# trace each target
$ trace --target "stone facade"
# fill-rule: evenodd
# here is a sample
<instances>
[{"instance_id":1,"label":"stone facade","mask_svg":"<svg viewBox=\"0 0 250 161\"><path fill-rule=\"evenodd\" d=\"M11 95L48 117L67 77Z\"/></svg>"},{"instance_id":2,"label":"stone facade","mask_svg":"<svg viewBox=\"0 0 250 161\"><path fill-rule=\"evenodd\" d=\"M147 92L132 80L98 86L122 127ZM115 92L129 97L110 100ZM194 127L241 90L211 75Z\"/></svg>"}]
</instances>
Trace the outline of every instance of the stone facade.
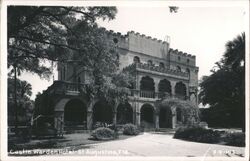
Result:
<instances>
[{"instance_id":1,"label":"stone facade","mask_svg":"<svg viewBox=\"0 0 250 161\"><path fill-rule=\"evenodd\" d=\"M147 128L168 128L175 128L178 121L176 108L170 107L170 112L164 110L165 115L161 114L161 110L157 109L156 102L164 98L177 98L192 101L196 106L198 101L197 95L198 79L198 68L196 65L196 57L192 55L170 48L170 44L168 42L155 39L133 31L129 32L125 35L111 31L106 31L110 39L116 43L119 54L119 59L120 63L119 68L122 69L132 64L136 70L136 82L135 89L132 89L127 106L119 108L119 103L113 107L116 110L112 110L111 116L113 120L108 123L117 123L121 122L122 118L131 118L129 122L133 123L139 126L143 126ZM87 70L78 66L74 66L74 63L69 61L67 64L58 64L58 80L54 84L55 87L49 87L52 91L60 95L59 99L53 101L51 109L54 109L55 120L54 125L57 129L59 122L64 122L65 109L70 100L79 98L79 93L77 88L73 83L84 84L89 81ZM86 114L84 115L87 129L91 129L94 123L92 122L103 121L94 115L95 109L95 105L98 101L87 102L82 95L79 100L83 103L78 106L84 106ZM131 111L129 112L123 117L123 110ZM96 110L97 112L102 113L103 111ZM61 121L57 122L59 117ZM64 86L61 85L64 81Z\"/></svg>"}]
</instances>

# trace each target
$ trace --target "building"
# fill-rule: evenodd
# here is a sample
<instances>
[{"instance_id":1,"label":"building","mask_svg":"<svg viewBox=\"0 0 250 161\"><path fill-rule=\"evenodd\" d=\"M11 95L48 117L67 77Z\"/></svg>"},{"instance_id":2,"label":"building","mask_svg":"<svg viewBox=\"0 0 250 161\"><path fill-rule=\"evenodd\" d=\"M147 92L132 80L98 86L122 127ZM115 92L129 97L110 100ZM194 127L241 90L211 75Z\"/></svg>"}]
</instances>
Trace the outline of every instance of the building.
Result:
<instances>
[{"instance_id":1,"label":"building","mask_svg":"<svg viewBox=\"0 0 250 161\"><path fill-rule=\"evenodd\" d=\"M196 65L196 57L192 55L176 50L170 48L169 42L159 40L137 33L133 31L129 32L125 35L111 31L106 31L110 39L116 43L119 53L120 69L133 65L136 71L136 84L134 89L131 89L129 100L126 104L118 104L113 107L104 103L105 101L98 100L94 102L88 102L85 95L79 91L79 85L88 83L88 76L86 71L80 67L74 66L74 62L69 61L66 63L58 65L58 80L45 91L42 98L37 99L37 101L49 100L43 107L39 107L39 114L50 115L53 123L54 127L61 130L67 126L74 125L81 125L87 129L91 129L96 122L105 122L109 124L114 123L118 124L131 123L148 128L174 128L183 122L183 116L178 112L178 108L160 109L157 106L157 101L167 98L174 98L182 100L190 100L193 104L197 105L198 69Z\"/></svg>"}]
</instances>

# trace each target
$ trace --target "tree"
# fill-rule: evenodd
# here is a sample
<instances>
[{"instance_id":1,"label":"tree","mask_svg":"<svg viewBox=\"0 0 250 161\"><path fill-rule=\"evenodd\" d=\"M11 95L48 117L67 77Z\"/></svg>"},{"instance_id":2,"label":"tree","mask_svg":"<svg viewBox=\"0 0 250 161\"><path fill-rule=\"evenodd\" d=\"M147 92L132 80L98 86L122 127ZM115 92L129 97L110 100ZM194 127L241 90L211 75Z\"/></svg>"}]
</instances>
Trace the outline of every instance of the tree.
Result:
<instances>
[{"instance_id":1,"label":"tree","mask_svg":"<svg viewBox=\"0 0 250 161\"><path fill-rule=\"evenodd\" d=\"M79 52L88 51L90 45L86 44L87 47L80 49L70 45L68 42L68 36L79 37L71 28L79 21L89 24L95 25L97 19L114 19L115 15L117 11L115 7L64 7L60 6L56 7L44 6L9 6L7 11L8 17L8 38L8 66L11 76L14 72L14 105L17 111L17 78L17 74L20 75L22 71L26 71L37 74L41 77L49 78L51 74L51 68L45 65L44 61L48 60L51 61L57 61L62 62L68 59L70 52L75 51ZM92 61L88 59L84 61ZM17 122L16 124L16 130L17 128ZM17 114L16 119L17 121Z\"/></svg>"},{"instance_id":2,"label":"tree","mask_svg":"<svg viewBox=\"0 0 250 161\"><path fill-rule=\"evenodd\" d=\"M82 21L89 24L95 24L96 19L107 19L109 20L114 19L117 11L115 7L65 7L57 6L59 7L39 6L9 6L8 9L8 68L13 69L15 66L19 72L26 71L38 74L40 76L48 78L51 73L51 69L42 63L43 60L60 61L67 59L69 50L79 51L83 49L76 48L68 44L67 38L68 34L77 36L72 29L72 25L74 25L76 21ZM9 70L13 73L15 70Z\"/></svg>"},{"instance_id":3,"label":"tree","mask_svg":"<svg viewBox=\"0 0 250 161\"><path fill-rule=\"evenodd\" d=\"M233 40L229 41L226 45L226 50L223 57L220 61L216 63L216 69L211 70L212 74L208 76L203 77L202 81L200 84L201 89L199 94L200 100L204 105L209 103L210 107L209 112L210 116L204 116L210 118L209 121L216 125L232 127L241 127L244 132L245 126L245 62L245 34L243 33ZM213 120L211 119L213 116Z\"/></svg>"},{"instance_id":4,"label":"tree","mask_svg":"<svg viewBox=\"0 0 250 161\"><path fill-rule=\"evenodd\" d=\"M30 97L32 94L32 89L31 84L28 83L28 82L17 79L17 84L16 82L17 88L16 95L18 102L17 100L17 105L18 107L16 111L15 104L15 100L14 96L15 92L14 87L15 83L14 78L8 78L8 116L9 124L13 124L16 122L14 122L16 118L14 117L18 117L19 123L25 124L26 122L30 120L33 110L34 106L33 103L34 103L30 98Z\"/></svg>"}]
</instances>

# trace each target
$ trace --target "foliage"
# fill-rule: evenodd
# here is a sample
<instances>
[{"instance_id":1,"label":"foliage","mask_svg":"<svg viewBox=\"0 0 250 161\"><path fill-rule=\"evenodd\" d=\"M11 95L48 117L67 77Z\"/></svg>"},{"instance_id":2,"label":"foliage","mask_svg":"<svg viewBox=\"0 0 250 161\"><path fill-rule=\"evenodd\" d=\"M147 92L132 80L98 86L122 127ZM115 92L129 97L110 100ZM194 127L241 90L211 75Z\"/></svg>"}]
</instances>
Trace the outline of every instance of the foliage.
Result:
<instances>
[{"instance_id":1,"label":"foliage","mask_svg":"<svg viewBox=\"0 0 250 161\"><path fill-rule=\"evenodd\" d=\"M169 98L167 99L162 100L159 102L157 102L160 110L160 108L169 108L171 107L177 109L177 108L180 109L181 112L184 117L183 123L186 124L191 124L189 125L195 124L199 122L199 109L196 105L189 101L183 100L173 98ZM174 110L175 109L171 109L172 113Z\"/></svg>"},{"instance_id":2,"label":"foliage","mask_svg":"<svg viewBox=\"0 0 250 161\"><path fill-rule=\"evenodd\" d=\"M74 24L79 21L94 25L97 19L109 20L114 19L117 11L115 7L67 7L59 6L55 7L51 6L8 6L8 12L8 68L12 69L16 66L19 72L26 71L38 74L40 76L48 78L51 73L51 68L43 64L43 60L59 61L63 61L67 59L70 51L88 51L92 49L89 48L88 41L84 50L73 46L68 41L69 36L78 36L73 29Z\"/></svg>"},{"instance_id":3,"label":"foliage","mask_svg":"<svg viewBox=\"0 0 250 161\"><path fill-rule=\"evenodd\" d=\"M10 125L14 124L14 120L15 114L17 111L18 115L19 124L27 124L30 120L32 116L34 105L34 103L31 99L30 101L30 97L32 93L32 89L31 85L27 82L19 79L17 79L17 84L16 88L17 88L16 94L17 102L17 108L15 108L14 87L14 79L12 78L8 78L8 121L9 125L12 124Z\"/></svg>"},{"instance_id":4,"label":"foliage","mask_svg":"<svg viewBox=\"0 0 250 161\"><path fill-rule=\"evenodd\" d=\"M216 67L210 71L213 73L209 76L204 76L200 85L201 89L199 95L199 99L203 105L209 104L211 109L203 111L207 111L203 114L210 114L202 118L206 118L208 123L214 120L214 125L221 126L220 120L224 120L225 126L232 126L241 127L244 131L245 125L245 34L243 33L233 40L229 41L226 45L226 50L221 61L216 63Z\"/></svg>"},{"instance_id":5,"label":"foliage","mask_svg":"<svg viewBox=\"0 0 250 161\"><path fill-rule=\"evenodd\" d=\"M139 134L139 130L138 130L137 126L136 126L133 124L125 124L123 127L124 131L123 129L123 134L126 135L138 135Z\"/></svg>"},{"instance_id":6,"label":"foliage","mask_svg":"<svg viewBox=\"0 0 250 161\"><path fill-rule=\"evenodd\" d=\"M209 143L221 143L232 146L237 146L241 147L245 146L245 135L244 133L236 132L232 133L224 131L219 131L210 129L206 129L198 126L188 126L186 127L178 128L174 135L174 138L178 139L182 139L196 142Z\"/></svg>"},{"instance_id":7,"label":"foliage","mask_svg":"<svg viewBox=\"0 0 250 161\"><path fill-rule=\"evenodd\" d=\"M94 140L110 140L115 139L116 135L114 131L109 128L101 127L100 127L96 129L91 133L91 137L92 136Z\"/></svg>"},{"instance_id":8,"label":"foliage","mask_svg":"<svg viewBox=\"0 0 250 161\"><path fill-rule=\"evenodd\" d=\"M238 133L230 133L226 135L225 139L226 145L235 146L244 147L245 145L245 134L243 133L236 132Z\"/></svg>"},{"instance_id":9,"label":"foliage","mask_svg":"<svg viewBox=\"0 0 250 161\"><path fill-rule=\"evenodd\" d=\"M199 127L191 127L186 128L180 128L175 132L174 137L174 138L187 140L191 141L207 143L218 143L220 140L220 133L218 131L214 131L210 129L206 129Z\"/></svg>"}]
</instances>

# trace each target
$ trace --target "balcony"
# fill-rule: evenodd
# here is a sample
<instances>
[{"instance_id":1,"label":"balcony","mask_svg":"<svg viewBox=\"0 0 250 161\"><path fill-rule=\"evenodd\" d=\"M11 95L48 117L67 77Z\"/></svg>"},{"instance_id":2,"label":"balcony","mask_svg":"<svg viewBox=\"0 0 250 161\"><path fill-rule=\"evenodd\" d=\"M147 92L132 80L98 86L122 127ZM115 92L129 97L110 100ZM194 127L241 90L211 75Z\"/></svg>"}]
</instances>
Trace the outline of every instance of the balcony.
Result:
<instances>
[{"instance_id":1,"label":"balcony","mask_svg":"<svg viewBox=\"0 0 250 161\"><path fill-rule=\"evenodd\" d=\"M79 95L81 90L86 86L86 84L78 83L69 82L65 81L54 81L53 85L49 87L47 91L49 91L51 93L58 94L62 94L75 96Z\"/></svg>"},{"instance_id":2,"label":"balcony","mask_svg":"<svg viewBox=\"0 0 250 161\"><path fill-rule=\"evenodd\" d=\"M129 95L131 97L136 97L144 99L156 99L154 100L165 98L177 98L183 100L187 100L187 96L175 95L170 95L169 93L165 92L161 92L145 91L141 90L131 89Z\"/></svg>"},{"instance_id":3,"label":"balcony","mask_svg":"<svg viewBox=\"0 0 250 161\"><path fill-rule=\"evenodd\" d=\"M84 89L87 85L87 84L67 82L68 81L54 81L53 85L49 87L47 91L52 94L60 94L73 96L77 96L81 93L79 92ZM130 88L128 96L137 98L146 99L151 99L155 100L165 98L176 98L180 99L185 100L188 98L185 96L173 95L175 96L168 94L170 93L162 92L157 92L141 90L131 89Z\"/></svg>"},{"instance_id":4,"label":"balcony","mask_svg":"<svg viewBox=\"0 0 250 161\"><path fill-rule=\"evenodd\" d=\"M183 72L176 70L171 69L158 66L151 65L147 64L139 63L135 63L137 64L132 64L136 67L134 68L141 70L139 69L146 70L154 72L162 73L174 76L179 76L188 78L189 75L187 74L189 73Z\"/></svg>"}]
</instances>

